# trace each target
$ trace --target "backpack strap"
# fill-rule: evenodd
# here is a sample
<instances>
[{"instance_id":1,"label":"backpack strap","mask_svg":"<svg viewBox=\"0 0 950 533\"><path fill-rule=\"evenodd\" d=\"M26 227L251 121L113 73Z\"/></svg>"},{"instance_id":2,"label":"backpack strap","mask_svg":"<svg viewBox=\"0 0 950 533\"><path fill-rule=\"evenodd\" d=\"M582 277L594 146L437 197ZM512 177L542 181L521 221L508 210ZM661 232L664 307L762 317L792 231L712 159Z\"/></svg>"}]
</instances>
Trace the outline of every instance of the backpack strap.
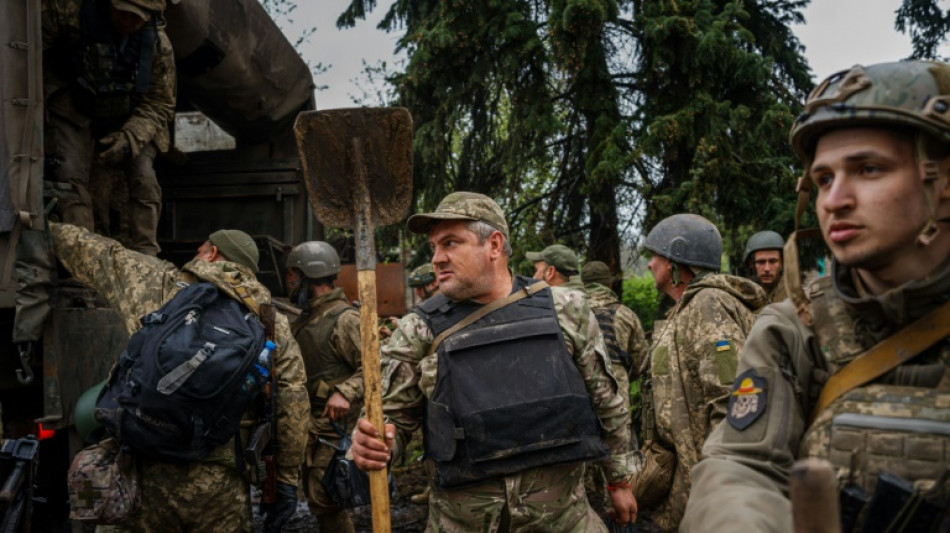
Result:
<instances>
[{"instance_id":1,"label":"backpack strap","mask_svg":"<svg viewBox=\"0 0 950 533\"><path fill-rule=\"evenodd\" d=\"M261 311L260 306L252 297L246 286L240 283L236 276L232 273L225 273L225 277L233 290L234 290L244 303L253 313L259 317L261 316Z\"/></svg>"},{"instance_id":2,"label":"backpack strap","mask_svg":"<svg viewBox=\"0 0 950 533\"><path fill-rule=\"evenodd\" d=\"M539 281L531 285L515 292L502 299L496 300L481 307L465 317L460 321L437 336L430 345L427 351L426 357L431 356L445 338L471 324L488 314L492 312L524 298L531 296L539 291L549 287L547 283L543 281Z\"/></svg>"},{"instance_id":3,"label":"backpack strap","mask_svg":"<svg viewBox=\"0 0 950 533\"><path fill-rule=\"evenodd\" d=\"M950 334L950 302L947 302L874 346L856 358L830 378L822 390L811 415L811 421L815 420L821 412L836 399L848 392L882 375L919 354Z\"/></svg>"}]
</instances>

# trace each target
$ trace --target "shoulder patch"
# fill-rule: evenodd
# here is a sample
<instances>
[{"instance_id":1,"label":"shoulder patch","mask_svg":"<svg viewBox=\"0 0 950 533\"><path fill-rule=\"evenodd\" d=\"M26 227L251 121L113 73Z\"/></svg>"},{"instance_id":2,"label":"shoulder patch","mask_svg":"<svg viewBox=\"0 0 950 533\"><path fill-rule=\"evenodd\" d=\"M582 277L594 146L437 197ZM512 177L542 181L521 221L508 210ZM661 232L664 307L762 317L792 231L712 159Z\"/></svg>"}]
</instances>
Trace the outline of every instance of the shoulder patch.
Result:
<instances>
[{"instance_id":1,"label":"shoulder patch","mask_svg":"<svg viewBox=\"0 0 950 533\"><path fill-rule=\"evenodd\" d=\"M758 376L754 369L750 369L738 376L732 386L726 418L731 426L740 431L745 429L761 416L766 407L767 391L767 382L765 378Z\"/></svg>"}]
</instances>

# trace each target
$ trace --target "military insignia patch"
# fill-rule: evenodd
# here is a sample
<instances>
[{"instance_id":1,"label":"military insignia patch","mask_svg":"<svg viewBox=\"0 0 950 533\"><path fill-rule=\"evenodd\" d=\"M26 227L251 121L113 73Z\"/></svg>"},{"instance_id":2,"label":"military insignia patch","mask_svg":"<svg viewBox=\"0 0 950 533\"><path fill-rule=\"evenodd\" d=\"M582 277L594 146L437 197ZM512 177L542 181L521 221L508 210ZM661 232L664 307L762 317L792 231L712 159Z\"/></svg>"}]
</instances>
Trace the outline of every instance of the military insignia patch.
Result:
<instances>
[{"instance_id":1,"label":"military insignia patch","mask_svg":"<svg viewBox=\"0 0 950 533\"><path fill-rule=\"evenodd\" d=\"M726 340L720 340L716 342L716 350L719 351L727 351L731 349L730 341Z\"/></svg>"},{"instance_id":2,"label":"military insignia patch","mask_svg":"<svg viewBox=\"0 0 950 533\"><path fill-rule=\"evenodd\" d=\"M757 375L754 370L750 369L737 377L733 385L729 400L727 415L728 422L736 429L742 431L750 425L765 411L767 394L767 383L765 379Z\"/></svg>"}]
</instances>

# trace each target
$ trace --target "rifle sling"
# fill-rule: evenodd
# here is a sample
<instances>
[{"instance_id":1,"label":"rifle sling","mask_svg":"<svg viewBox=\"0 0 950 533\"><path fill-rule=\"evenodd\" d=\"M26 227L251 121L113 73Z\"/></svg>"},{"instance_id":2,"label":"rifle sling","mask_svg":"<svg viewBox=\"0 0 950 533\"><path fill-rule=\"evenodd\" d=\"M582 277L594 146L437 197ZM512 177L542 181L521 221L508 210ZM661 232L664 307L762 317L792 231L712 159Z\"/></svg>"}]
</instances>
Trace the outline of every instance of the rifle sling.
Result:
<instances>
[{"instance_id":1,"label":"rifle sling","mask_svg":"<svg viewBox=\"0 0 950 533\"><path fill-rule=\"evenodd\" d=\"M437 336L430 345L425 357L431 356L435 352L442 341L450 335L464 328L490 313L517 301L530 296L550 286L545 281L539 281L529 286L512 293L503 299L496 300L487 304L468 315L460 321Z\"/></svg>"},{"instance_id":2,"label":"rifle sling","mask_svg":"<svg viewBox=\"0 0 950 533\"><path fill-rule=\"evenodd\" d=\"M828 380L824 387L812 412L811 421L815 420L822 411L838 398L853 389L867 383L916 356L950 334L950 302L947 302L874 346L858 356Z\"/></svg>"}]
</instances>

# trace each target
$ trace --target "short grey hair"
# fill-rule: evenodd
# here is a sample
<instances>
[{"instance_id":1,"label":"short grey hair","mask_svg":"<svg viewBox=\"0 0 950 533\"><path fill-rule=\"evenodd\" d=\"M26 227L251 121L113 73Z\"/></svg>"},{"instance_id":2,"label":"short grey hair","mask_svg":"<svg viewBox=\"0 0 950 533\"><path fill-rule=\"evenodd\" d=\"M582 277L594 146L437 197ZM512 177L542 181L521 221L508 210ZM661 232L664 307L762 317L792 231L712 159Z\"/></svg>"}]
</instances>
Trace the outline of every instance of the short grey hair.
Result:
<instances>
[{"instance_id":1,"label":"short grey hair","mask_svg":"<svg viewBox=\"0 0 950 533\"><path fill-rule=\"evenodd\" d=\"M477 235L480 244L484 243L485 241L492 233L497 231L502 234L504 240L503 247L503 252L510 258L513 252L509 241L500 230L482 221L475 220L467 222L467 229L473 232Z\"/></svg>"}]
</instances>

